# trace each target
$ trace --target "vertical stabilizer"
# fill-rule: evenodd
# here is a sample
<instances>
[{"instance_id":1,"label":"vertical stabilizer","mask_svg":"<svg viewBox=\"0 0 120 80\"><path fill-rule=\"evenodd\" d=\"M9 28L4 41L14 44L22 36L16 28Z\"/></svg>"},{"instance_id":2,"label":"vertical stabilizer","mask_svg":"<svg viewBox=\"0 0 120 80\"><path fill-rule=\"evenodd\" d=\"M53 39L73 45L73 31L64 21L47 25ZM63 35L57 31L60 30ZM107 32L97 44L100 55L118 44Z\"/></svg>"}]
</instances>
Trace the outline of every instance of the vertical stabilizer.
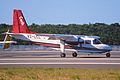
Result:
<instances>
[{"instance_id":1,"label":"vertical stabilizer","mask_svg":"<svg viewBox=\"0 0 120 80\"><path fill-rule=\"evenodd\" d=\"M15 33L33 33L35 32L31 32L28 27L24 17L21 10L16 10L15 8L13 15L13 27L12 32Z\"/></svg>"}]
</instances>

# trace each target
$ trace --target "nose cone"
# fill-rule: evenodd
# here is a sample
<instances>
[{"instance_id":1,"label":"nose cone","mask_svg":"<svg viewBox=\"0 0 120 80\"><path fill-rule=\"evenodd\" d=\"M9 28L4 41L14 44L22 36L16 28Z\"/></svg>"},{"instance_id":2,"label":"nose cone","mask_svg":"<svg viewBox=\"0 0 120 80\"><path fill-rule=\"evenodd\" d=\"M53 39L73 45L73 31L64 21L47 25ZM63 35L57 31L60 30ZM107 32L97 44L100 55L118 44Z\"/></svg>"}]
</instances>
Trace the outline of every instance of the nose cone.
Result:
<instances>
[{"instance_id":1,"label":"nose cone","mask_svg":"<svg viewBox=\"0 0 120 80\"><path fill-rule=\"evenodd\" d=\"M106 45L104 44L103 48L107 51L112 51L112 47L108 45Z\"/></svg>"},{"instance_id":2,"label":"nose cone","mask_svg":"<svg viewBox=\"0 0 120 80\"><path fill-rule=\"evenodd\" d=\"M94 45L94 47L95 47L101 51L103 52L107 52L112 51L112 47L108 45L104 44L100 44L98 45Z\"/></svg>"}]
</instances>

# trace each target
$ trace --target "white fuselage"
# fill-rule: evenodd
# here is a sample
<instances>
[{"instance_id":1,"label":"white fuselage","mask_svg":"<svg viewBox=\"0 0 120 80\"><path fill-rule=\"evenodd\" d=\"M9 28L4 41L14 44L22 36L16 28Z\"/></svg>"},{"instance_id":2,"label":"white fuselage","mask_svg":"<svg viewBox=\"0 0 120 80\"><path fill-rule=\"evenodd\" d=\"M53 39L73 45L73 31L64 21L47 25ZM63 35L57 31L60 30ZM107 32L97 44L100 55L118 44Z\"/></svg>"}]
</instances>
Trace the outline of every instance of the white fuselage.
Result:
<instances>
[{"instance_id":1,"label":"white fuselage","mask_svg":"<svg viewBox=\"0 0 120 80\"><path fill-rule=\"evenodd\" d=\"M103 44L99 42L100 43L93 41L98 39L86 37L82 37L83 40L82 43L81 43L77 45L73 45L75 46L71 47L72 46L66 43L65 44L65 48L66 46L65 50L74 51L82 52L93 53L102 53L111 51L111 47L105 44ZM14 37L18 39L25 40L26 41L30 41L34 43L40 44L42 46L52 47L54 49L60 50L60 41L62 40L56 39L52 39L48 36L33 34L29 34L21 33L18 35L11 35Z\"/></svg>"}]
</instances>

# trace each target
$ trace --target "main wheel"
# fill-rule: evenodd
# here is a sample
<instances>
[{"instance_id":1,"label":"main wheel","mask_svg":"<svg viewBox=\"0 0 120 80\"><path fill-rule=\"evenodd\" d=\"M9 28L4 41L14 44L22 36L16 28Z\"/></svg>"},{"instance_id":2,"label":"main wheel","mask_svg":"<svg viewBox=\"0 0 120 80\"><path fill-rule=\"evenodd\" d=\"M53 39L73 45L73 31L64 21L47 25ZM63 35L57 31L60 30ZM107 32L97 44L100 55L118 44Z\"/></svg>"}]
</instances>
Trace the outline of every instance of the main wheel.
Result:
<instances>
[{"instance_id":1,"label":"main wheel","mask_svg":"<svg viewBox=\"0 0 120 80\"><path fill-rule=\"evenodd\" d=\"M60 57L61 56L62 57L66 57L66 54L65 53L61 53Z\"/></svg>"},{"instance_id":2,"label":"main wheel","mask_svg":"<svg viewBox=\"0 0 120 80\"><path fill-rule=\"evenodd\" d=\"M73 52L72 55L73 57L77 57L77 53L75 52Z\"/></svg>"},{"instance_id":3,"label":"main wheel","mask_svg":"<svg viewBox=\"0 0 120 80\"><path fill-rule=\"evenodd\" d=\"M110 52L106 53L106 57L108 57L108 58L112 55L109 53Z\"/></svg>"}]
</instances>

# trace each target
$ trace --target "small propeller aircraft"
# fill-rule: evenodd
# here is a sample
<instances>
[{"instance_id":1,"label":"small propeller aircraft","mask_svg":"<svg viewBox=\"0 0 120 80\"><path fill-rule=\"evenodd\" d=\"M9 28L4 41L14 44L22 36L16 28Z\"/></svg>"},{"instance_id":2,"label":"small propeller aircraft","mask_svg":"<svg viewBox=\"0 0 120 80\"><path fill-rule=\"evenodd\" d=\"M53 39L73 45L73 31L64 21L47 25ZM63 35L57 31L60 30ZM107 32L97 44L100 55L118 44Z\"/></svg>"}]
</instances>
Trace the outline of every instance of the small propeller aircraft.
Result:
<instances>
[{"instance_id":1,"label":"small propeller aircraft","mask_svg":"<svg viewBox=\"0 0 120 80\"><path fill-rule=\"evenodd\" d=\"M16 10L15 8L13 16L13 24L12 33L6 33L17 39L19 39L32 42L33 43L41 46L52 47L54 49L59 50L61 51L61 55L59 56L64 57L66 57L66 53L64 52L69 51L71 51L73 57L77 57L77 52L94 53L98 54L97 53L101 54L102 53L106 53L106 57L110 57L111 56L110 51L112 50L110 46L107 45L102 43L99 39L101 38L97 36L93 36L77 35L61 34L42 34L41 32L41 34L34 32L30 31L28 27L24 17L21 10Z\"/></svg>"}]
</instances>

